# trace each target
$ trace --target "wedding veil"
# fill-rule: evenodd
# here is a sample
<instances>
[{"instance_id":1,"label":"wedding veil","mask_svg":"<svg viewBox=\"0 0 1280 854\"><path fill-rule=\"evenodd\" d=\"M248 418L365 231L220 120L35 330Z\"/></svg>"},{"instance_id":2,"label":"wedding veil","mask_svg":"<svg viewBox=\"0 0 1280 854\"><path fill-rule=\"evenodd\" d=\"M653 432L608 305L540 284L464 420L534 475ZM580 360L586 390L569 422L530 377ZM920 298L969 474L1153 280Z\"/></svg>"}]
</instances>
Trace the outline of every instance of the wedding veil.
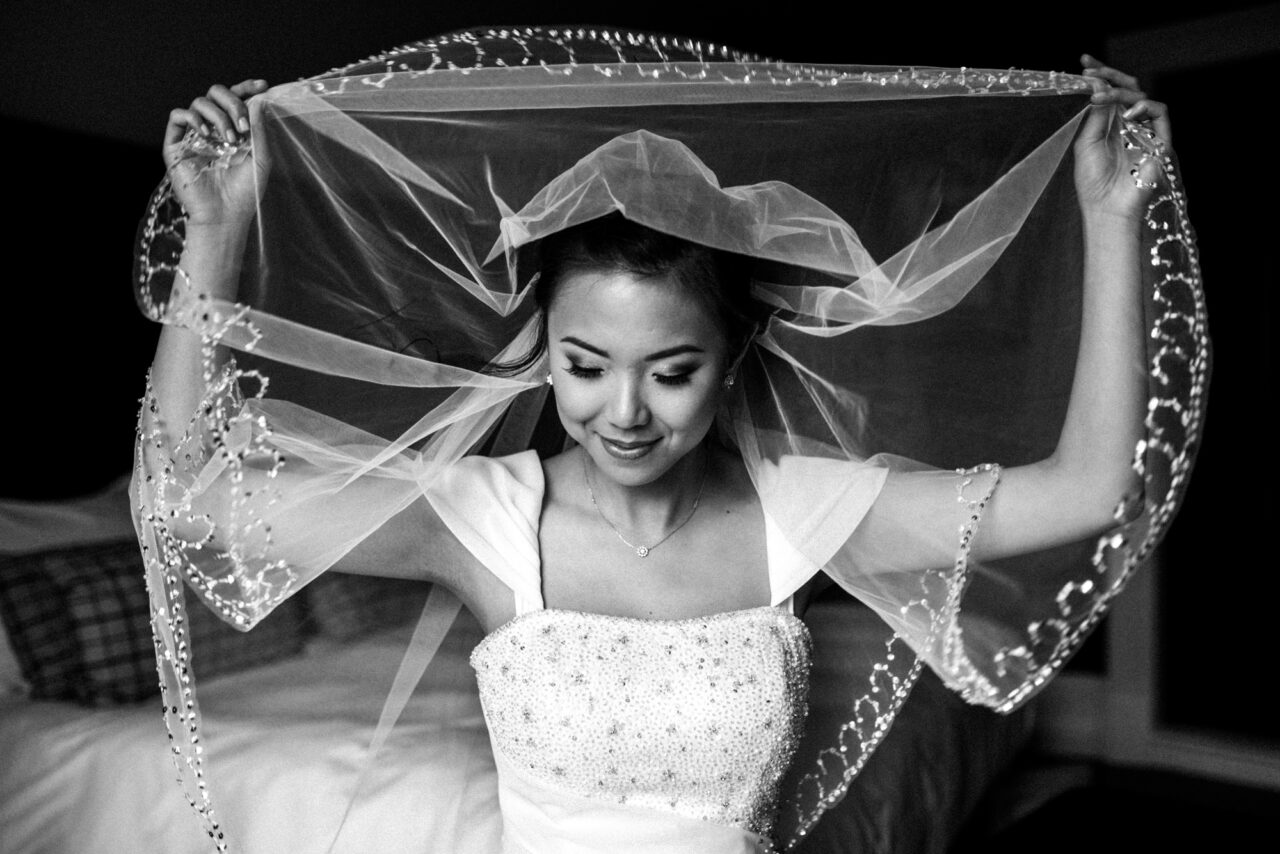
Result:
<instances>
[{"instance_id":1,"label":"wedding veil","mask_svg":"<svg viewBox=\"0 0 1280 854\"><path fill-rule=\"evenodd\" d=\"M939 470L1038 461L1054 448L1070 389L1079 329L1083 242L1071 172L1071 143L1088 105L1089 83L1069 73L796 65L763 60L715 45L613 30L516 28L461 33L422 42L253 98L252 152L269 163L236 304L193 299L178 268L184 217L166 182L157 189L141 229L136 268L139 306L155 320L188 326L236 354L233 363L206 371L205 401L183 439L163 424L187 418L144 402L135 488L168 722L190 797L223 845L203 775L200 714L183 627L190 592L239 628L249 629L415 499L465 454L560 447L539 365L514 377L484 371L527 351L538 322L531 287L539 238L614 211L646 226L750 259L753 294L771 318L751 345L721 429L742 454L766 511L794 548L884 619L884 631L848 669L842 716L815 719L790 781L780 843L793 845L846 790L925 663L969 699L1006 711L1025 701L1065 661L1168 526L1189 475L1202 417L1209 356L1197 257L1175 162L1133 124L1114 129L1126 145L1147 147L1165 166L1142 227L1149 404L1134 462L1144 488L1118 508L1114 529L1095 539L979 567L964 549L995 476L988 468L970 474L956 507L956 561L926 573L896 572L891 553L849 553L851 482L871 466ZM777 486L800 466L813 500L798 504ZM245 489L248 473L271 473L263 488Z\"/></svg>"}]
</instances>

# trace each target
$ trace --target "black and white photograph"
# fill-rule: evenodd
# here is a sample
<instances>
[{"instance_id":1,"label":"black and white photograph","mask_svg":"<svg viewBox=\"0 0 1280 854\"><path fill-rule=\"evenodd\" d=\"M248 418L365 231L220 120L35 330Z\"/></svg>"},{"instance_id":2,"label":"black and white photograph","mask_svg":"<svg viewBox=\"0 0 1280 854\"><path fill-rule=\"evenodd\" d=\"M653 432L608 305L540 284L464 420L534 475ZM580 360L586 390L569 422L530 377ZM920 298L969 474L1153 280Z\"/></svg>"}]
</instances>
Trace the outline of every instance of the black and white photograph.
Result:
<instances>
[{"instance_id":1,"label":"black and white photograph","mask_svg":"<svg viewBox=\"0 0 1280 854\"><path fill-rule=\"evenodd\" d=\"M1280 191L1266 129L1280 65L1280 4L724 4L474 3L461 5L11 0L0 7L0 145L7 168L6 475L0 479L0 854L987 854L1256 849L1280 810L1280 725L1273 704L1270 618L1280 593L1265 537L1278 512L1266 464L1276 383L1274 211Z\"/></svg>"}]
</instances>

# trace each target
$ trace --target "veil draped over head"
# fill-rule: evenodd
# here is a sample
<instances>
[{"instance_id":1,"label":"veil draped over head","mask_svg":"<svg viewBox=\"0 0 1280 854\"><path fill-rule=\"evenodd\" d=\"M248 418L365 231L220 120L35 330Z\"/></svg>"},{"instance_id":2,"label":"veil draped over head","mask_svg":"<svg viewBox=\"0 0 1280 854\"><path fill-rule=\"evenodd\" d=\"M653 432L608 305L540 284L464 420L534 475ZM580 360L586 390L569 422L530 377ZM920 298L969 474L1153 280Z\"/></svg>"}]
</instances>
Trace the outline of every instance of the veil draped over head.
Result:
<instances>
[{"instance_id":1,"label":"veil draped over head","mask_svg":"<svg viewBox=\"0 0 1280 854\"><path fill-rule=\"evenodd\" d=\"M1092 91L1083 77L1041 72L789 65L694 42L607 30L510 29L463 33L422 42L253 98L252 153L268 166L236 304L196 297L178 266L185 218L166 181L154 194L137 249L137 297L153 319L198 330L210 346L204 402L182 437L187 413L160 413L153 398L143 405L136 494L170 734L190 798L223 845L204 774L202 730L183 618L191 593L232 623L248 630L428 489L463 455L564 446L546 398L545 363L514 377L484 371L528 351L539 319L532 293L539 238L610 213L750 260L752 294L771 314L749 349L719 429L744 458L766 514L795 549L883 619L883 631L845 671L838 714L815 715L785 792L779 844L792 846L842 794L883 735L923 664L970 700L1006 711L1025 701L1064 662L1168 525L1188 477L1201 420L1209 357L1197 259L1176 166L1138 125L1117 126L1117 143L1148 148L1165 166L1142 227L1149 407L1133 463L1143 482L1102 537L983 566L967 559L967 543L997 474L985 467L958 481L954 563L925 573L894 570L892 547L855 554L845 546L858 513L856 479L889 467L940 471L1035 462L1054 450L1070 390L1079 333L1083 250L1070 147ZM808 479L807 504L778 486L797 475ZM236 351L226 366L211 359L214 343ZM415 648L421 664L433 646L421 628ZM209 169L245 154L228 145ZM441 596L426 625L451 615Z\"/></svg>"}]
</instances>

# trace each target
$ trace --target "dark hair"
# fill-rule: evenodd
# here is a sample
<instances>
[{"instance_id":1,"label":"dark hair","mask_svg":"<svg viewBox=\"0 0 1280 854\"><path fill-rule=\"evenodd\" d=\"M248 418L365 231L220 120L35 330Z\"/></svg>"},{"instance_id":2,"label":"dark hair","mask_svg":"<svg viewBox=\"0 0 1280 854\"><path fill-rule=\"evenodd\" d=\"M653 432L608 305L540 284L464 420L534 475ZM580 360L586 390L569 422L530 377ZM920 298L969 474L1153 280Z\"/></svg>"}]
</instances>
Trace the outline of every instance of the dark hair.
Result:
<instances>
[{"instance_id":1,"label":"dark hair","mask_svg":"<svg viewBox=\"0 0 1280 854\"><path fill-rule=\"evenodd\" d=\"M744 345L762 323L761 307L750 298L747 258L675 237L626 219L619 213L613 213L544 237L537 246L538 277L533 297L543 316L535 344L525 354L510 362L491 364L485 372L501 376L516 376L532 368L543 356L547 348L546 316L561 282L572 274L587 271L625 272L640 278L669 276L686 288L717 322L732 352Z\"/></svg>"}]
</instances>

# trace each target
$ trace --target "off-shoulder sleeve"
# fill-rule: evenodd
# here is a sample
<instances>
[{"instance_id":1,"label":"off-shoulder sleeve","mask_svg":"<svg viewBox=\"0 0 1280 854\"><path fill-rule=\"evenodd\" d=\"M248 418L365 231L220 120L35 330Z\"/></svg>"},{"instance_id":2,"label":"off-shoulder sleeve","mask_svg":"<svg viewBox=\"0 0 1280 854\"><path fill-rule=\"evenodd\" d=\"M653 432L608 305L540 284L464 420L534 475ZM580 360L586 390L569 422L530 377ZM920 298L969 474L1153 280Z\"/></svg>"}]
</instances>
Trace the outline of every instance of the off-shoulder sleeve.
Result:
<instances>
[{"instance_id":1,"label":"off-shoulder sleeve","mask_svg":"<svg viewBox=\"0 0 1280 854\"><path fill-rule=\"evenodd\" d=\"M847 541L870 509L883 486L888 471L885 467L868 463L788 455L773 463L764 463L757 472L757 486L765 517L772 602L776 605L784 601L824 568Z\"/></svg>"},{"instance_id":2,"label":"off-shoulder sleeve","mask_svg":"<svg viewBox=\"0 0 1280 854\"><path fill-rule=\"evenodd\" d=\"M1000 468L992 464L959 471L913 469L909 477L944 479L956 499L947 522L952 538L938 550L951 558L931 567L908 566L902 555L920 552L914 547L922 529L937 529L936 521L908 515L893 525L878 525L876 535L858 530L877 499L893 464L886 460L847 461L808 457L783 457L778 463L761 466L758 481L766 516L773 600L780 603L820 571L826 574L848 593L875 611L899 640L903 642L950 687L972 702L1009 709L1028 691L1028 681L1044 677L1019 667L1019 650L1027 649L1025 634L1061 612L1058 590L1025 561L979 566L969 559L972 542L981 535L982 515L999 482Z\"/></svg>"},{"instance_id":3,"label":"off-shoulder sleeve","mask_svg":"<svg viewBox=\"0 0 1280 854\"><path fill-rule=\"evenodd\" d=\"M501 458L467 457L449 466L426 492L427 499L446 526L465 547L515 595L517 613L542 608L538 535L544 488L543 472L537 452L528 451Z\"/></svg>"}]
</instances>

